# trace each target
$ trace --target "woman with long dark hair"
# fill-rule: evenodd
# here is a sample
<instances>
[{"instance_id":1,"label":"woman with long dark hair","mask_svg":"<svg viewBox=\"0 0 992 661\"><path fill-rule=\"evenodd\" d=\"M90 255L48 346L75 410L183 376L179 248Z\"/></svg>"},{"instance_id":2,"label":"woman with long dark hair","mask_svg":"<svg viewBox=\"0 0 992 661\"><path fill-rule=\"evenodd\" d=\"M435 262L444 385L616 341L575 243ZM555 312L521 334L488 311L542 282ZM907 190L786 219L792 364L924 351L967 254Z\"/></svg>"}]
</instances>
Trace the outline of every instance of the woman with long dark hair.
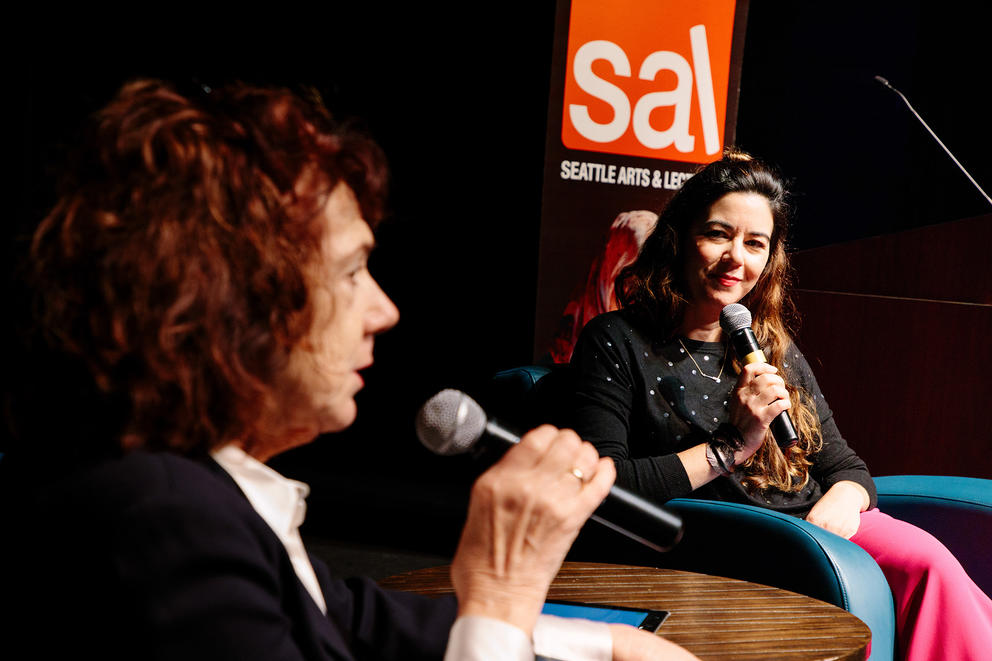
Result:
<instances>
[{"instance_id":1,"label":"woman with long dark hair","mask_svg":"<svg viewBox=\"0 0 992 661\"><path fill-rule=\"evenodd\" d=\"M583 330L571 362L578 374L571 426L617 463L618 483L661 501L686 496L746 503L801 517L860 545L878 561L895 594L900 651L908 659L975 659L992 649L992 601L969 579L952 555L928 533L877 511L875 486L865 464L844 441L806 360L792 341L789 329L795 313L788 295L789 267L785 244L790 217L789 194L780 174L771 166L744 153L729 149L722 159L701 168L669 202L635 262L618 275L615 292L621 309L596 318ZM744 364L735 356L719 324L721 310L734 302L751 309L753 331L769 362ZM781 450L768 427L782 411L789 411L799 437L796 444Z\"/></svg>"}]
</instances>

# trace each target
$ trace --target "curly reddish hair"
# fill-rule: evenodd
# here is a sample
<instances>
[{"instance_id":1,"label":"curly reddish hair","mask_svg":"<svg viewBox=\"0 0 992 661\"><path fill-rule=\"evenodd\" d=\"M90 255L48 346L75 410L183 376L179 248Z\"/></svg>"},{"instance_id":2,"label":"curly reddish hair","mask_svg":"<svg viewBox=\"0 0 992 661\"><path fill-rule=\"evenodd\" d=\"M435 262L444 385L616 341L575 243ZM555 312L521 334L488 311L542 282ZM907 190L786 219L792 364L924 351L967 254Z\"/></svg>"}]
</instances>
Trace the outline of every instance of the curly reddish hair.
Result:
<instances>
[{"instance_id":1,"label":"curly reddish hair","mask_svg":"<svg viewBox=\"0 0 992 661\"><path fill-rule=\"evenodd\" d=\"M115 401L115 406L98 414L117 416L110 444L115 450L164 449L185 454L201 453L236 439L249 443L260 434L260 412L274 400L273 385L292 348L306 336L312 321L308 267L317 257L322 236L318 216L330 192L342 181L352 189L367 220L374 223L382 214L387 169L380 151L369 139L335 124L314 93L307 99L287 91L239 84L187 96L159 80L129 82L94 118L91 139L65 180L58 202L36 230L31 247L38 316L47 352L82 368L93 401Z\"/></svg>"}]
</instances>

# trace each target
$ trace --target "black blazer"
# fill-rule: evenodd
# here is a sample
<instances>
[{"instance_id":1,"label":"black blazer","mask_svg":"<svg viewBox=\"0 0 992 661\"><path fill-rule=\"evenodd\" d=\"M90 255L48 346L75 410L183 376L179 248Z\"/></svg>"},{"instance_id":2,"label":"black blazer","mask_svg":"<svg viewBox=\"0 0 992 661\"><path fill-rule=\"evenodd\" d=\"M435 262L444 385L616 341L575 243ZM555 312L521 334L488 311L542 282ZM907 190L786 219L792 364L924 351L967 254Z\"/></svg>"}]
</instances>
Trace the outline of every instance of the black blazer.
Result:
<instances>
[{"instance_id":1,"label":"black blazer","mask_svg":"<svg viewBox=\"0 0 992 661\"><path fill-rule=\"evenodd\" d=\"M229 475L209 458L199 463L169 453L132 452L124 457L57 472L32 470L9 456L0 461L0 509L2 550L0 599L4 602L2 657L23 645L25 658L178 659L242 660L249 659L441 659L457 611L454 599L432 599L379 589L370 579L336 580L318 558L310 557L327 603L328 615L323 615L298 579L283 545L252 507Z\"/></svg>"}]
</instances>

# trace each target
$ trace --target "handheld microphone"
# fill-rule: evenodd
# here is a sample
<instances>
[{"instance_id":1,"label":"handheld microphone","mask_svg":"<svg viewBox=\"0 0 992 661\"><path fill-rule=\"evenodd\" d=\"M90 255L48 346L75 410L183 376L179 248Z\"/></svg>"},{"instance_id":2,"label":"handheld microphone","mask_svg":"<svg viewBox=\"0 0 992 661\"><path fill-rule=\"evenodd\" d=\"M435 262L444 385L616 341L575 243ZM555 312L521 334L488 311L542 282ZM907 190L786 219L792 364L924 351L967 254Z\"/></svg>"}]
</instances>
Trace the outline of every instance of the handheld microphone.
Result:
<instances>
[{"instance_id":1,"label":"handheld microphone","mask_svg":"<svg viewBox=\"0 0 992 661\"><path fill-rule=\"evenodd\" d=\"M421 407L416 420L417 434L423 444L434 453L442 455L457 455L473 449L480 440L499 444L505 449L519 442L520 436L487 416L479 404L466 394L455 389L445 389L435 395ZM637 495L614 485L604 501L590 518L656 551L662 552L670 549L678 543L682 535L682 521L680 517Z\"/></svg>"},{"instance_id":2,"label":"handheld microphone","mask_svg":"<svg viewBox=\"0 0 992 661\"><path fill-rule=\"evenodd\" d=\"M724 307L720 315L720 325L724 333L728 335L738 358L743 363L766 363L767 360L761 349L751 328L752 319L751 314L746 307L740 304L734 303ZM788 411L782 411L772 422L770 426L774 437L779 447L784 449L795 445L798 441L798 437Z\"/></svg>"},{"instance_id":3,"label":"handheld microphone","mask_svg":"<svg viewBox=\"0 0 992 661\"><path fill-rule=\"evenodd\" d=\"M900 97L911 112L938 144L959 168L987 201L992 205L992 199L977 182L938 137L935 133L912 106L906 96L892 85L888 80L881 76L875 74L874 79L882 85L895 93Z\"/></svg>"}]
</instances>

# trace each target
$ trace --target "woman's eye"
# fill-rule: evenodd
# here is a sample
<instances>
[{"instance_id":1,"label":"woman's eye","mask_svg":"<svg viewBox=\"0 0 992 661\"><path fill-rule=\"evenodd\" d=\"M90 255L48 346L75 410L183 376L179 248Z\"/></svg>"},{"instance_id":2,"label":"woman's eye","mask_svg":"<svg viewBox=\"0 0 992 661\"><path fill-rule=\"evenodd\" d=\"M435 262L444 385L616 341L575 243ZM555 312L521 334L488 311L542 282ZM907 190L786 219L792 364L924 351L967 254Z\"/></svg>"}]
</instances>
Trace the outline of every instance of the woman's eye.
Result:
<instances>
[{"instance_id":1,"label":"woman's eye","mask_svg":"<svg viewBox=\"0 0 992 661\"><path fill-rule=\"evenodd\" d=\"M352 282L357 282L361 276L366 270L366 265L362 264L351 269L345 273L345 278Z\"/></svg>"}]
</instances>

